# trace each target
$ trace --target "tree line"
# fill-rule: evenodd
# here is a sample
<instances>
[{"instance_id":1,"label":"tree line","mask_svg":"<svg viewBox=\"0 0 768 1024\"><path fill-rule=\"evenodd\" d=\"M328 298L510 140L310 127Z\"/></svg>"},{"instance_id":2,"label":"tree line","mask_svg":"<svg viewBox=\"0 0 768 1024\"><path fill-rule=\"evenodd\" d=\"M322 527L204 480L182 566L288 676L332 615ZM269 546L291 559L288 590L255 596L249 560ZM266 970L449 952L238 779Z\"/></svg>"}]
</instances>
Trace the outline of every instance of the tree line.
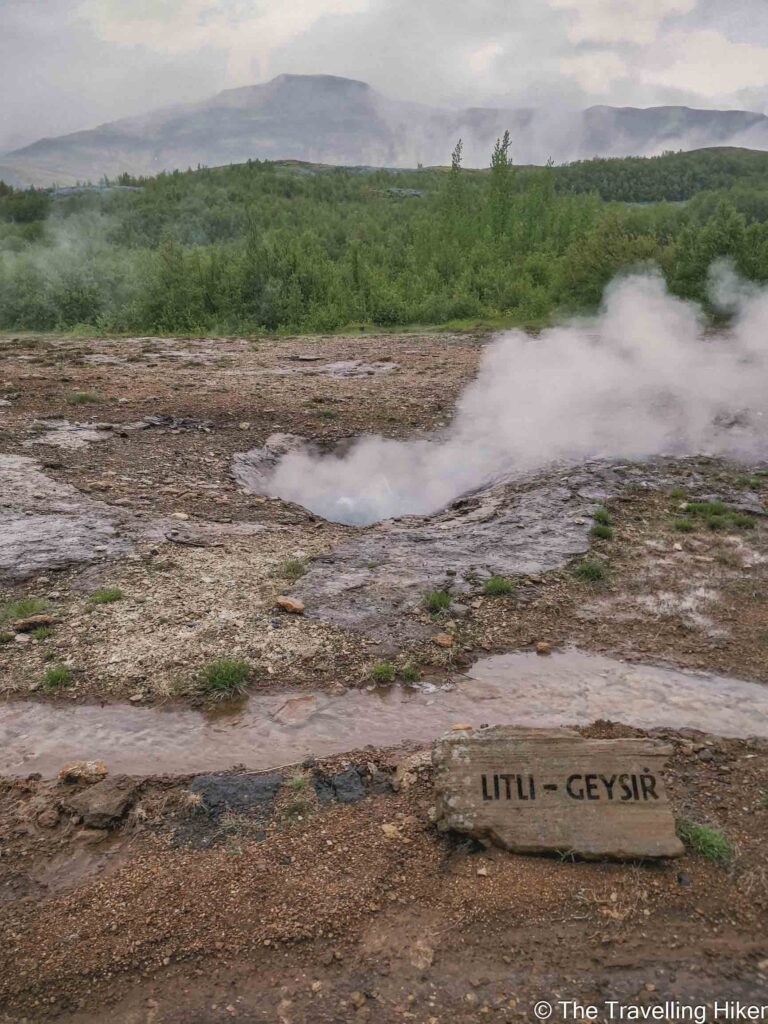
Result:
<instances>
[{"instance_id":1,"label":"tree line","mask_svg":"<svg viewBox=\"0 0 768 1024\"><path fill-rule=\"evenodd\" d=\"M124 175L117 183L138 186L141 192L85 192L59 197L49 192L0 189L0 328L107 332L192 333L325 332L363 325L386 326L479 322L540 325L557 315L596 308L606 283L618 272L648 263L659 265L676 295L704 300L707 271L715 257L730 256L741 273L755 281L768 281L768 186L755 169L768 155L716 150L654 158L583 162L562 167L515 168L511 156L512 142L506 134L497 144L485 173L463 169L461 144L456 146L450 168L367 172L255 161L229 167L163 174L143 180ZM677 173L687 181L686 202L647 201L650 180L665 189Z\"/></svg>"}]
</instances>

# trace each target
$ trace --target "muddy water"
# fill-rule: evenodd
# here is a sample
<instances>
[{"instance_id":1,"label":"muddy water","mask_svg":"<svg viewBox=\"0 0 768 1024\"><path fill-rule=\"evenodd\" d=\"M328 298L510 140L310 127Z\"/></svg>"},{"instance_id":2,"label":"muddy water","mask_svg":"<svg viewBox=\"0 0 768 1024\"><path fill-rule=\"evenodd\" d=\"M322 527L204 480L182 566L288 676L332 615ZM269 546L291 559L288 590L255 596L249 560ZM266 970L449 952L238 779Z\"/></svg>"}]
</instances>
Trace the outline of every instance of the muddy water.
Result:
<instances>
[{"instance_id":1,"label":"muddy water","mask_svg":"<svg viewBox=\"0 0 768 1024\"><path fill-rule=\"evenodd\" d=\"M453 723L547 726L588 723L602 717L642 727L690 727L727 736L768 736L768 687L736 680L632 664L572 651L544 657L521 653L485 658L451 689L390 689L385 692L350 691L338 696L300 692L254 697L236 712L207 714L191 710L170 710L124 706L60 706L13 701L0 706L0 774L24 775L35 771L51 777L67 759L104 758L112 771L132 774L179 773L224 769L240 764L252 769L263 769L363 747L393 745L406 740L428 742Z\"/></svg>"}]
</instances>

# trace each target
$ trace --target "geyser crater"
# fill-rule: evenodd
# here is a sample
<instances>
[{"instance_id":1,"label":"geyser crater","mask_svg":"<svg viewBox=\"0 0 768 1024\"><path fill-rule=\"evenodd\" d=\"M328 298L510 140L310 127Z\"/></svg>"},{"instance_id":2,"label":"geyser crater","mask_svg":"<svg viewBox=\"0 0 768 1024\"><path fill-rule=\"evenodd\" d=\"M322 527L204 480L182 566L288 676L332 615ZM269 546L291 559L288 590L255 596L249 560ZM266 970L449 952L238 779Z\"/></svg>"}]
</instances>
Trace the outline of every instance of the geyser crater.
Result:
<instances>
[{"instance_id":1,"label":"geyser crater","mask_svg":"<svg viewBox=\"0 0 768 1024\"><path fill-rule=\"evenodd\" d=\"M736 458L760 457L766 451L768 399L768 290L744 284L722 260L710 270L712 301L734 314L729 330L710 334L701 307L670 295L660 274L648 271L617 279L607 287L600 315L547 329L536 339L519 330L502 334L486 347L476 379L467 386L459 400L451 430L445 437L399 441L371 435L347 440L328 453L291 434L271 435L264 447L235 457L233 472L244 489L294 502L329 520L358 526L406 516L432 516L459 498L511 475L520 479L547 466L580 463L587 459L645 459L658 455L716 454Z\"/></svg>"}]
</instances>

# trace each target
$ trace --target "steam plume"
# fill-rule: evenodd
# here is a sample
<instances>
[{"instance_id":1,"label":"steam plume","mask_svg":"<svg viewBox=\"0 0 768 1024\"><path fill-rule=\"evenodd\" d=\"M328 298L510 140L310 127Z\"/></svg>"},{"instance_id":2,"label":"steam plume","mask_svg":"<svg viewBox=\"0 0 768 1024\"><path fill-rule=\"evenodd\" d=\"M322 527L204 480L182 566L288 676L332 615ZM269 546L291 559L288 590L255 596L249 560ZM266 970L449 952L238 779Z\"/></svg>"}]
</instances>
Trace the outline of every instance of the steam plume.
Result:
<instances>
[{"instance_id":1,"label":"steam plume","mask_svg":"<svg viewBox=\"0 0 768 1024\"><path fill-rule=\"evenodd\" d=\"M443 438L402 442L371 436L362 438L341 458L292 451L280 461L267 485L269 493L298 503L334 521L362 524L406 514L431 514L462 494L506 473L524 473L557 461L601 457L639 458L660 454L681 455L707 453L746 457L765 456L768 439L768 290L745 285L726 263L717 263L710 274L713 301L735 313L728 332L708 332L702 309L670 295L660 274L651 271L617 279L607 288L599 316L548 329L535 338L517 330L503 334L485 350L478 375L461 396L451 429Z\"/></svg>"}]
</instances>

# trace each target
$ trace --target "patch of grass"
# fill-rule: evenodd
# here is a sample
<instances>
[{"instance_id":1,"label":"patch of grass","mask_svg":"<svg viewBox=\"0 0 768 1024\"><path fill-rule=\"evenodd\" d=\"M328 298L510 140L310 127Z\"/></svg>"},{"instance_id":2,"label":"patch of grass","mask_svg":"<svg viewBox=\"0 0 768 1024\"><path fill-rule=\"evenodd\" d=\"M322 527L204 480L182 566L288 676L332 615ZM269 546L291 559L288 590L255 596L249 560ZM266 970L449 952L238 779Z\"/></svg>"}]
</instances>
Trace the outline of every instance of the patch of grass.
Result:
<instances>
[{"instance_id":1,"label":"patch of grass","mask_svg":"<svg viewBox=\"0 0 768 1024\"><path fill-rule=\"evenodd\" d=\"M222 700L239 695L244 692L246 685L252 674L252 668L248 662L238 659L218 659L208 664L200 674L198 684L201 691L215 699Z\"/></svg>"},{"instance_id":2,"label":"patch of grass","mask_svg":"<svg viewBox=\"0 0 768 1024\"><path fill-rule=\"evenodd\" d=\"M578 579L591 583L603 581L606 577L606 570L604 564L594 559L585 559L576 565L574 572Z\"/></svg>"},{"instance_id":3,"label":"patch of grass","mask_svg":"<svg viewBox=\"0 0 768 1024\"><path fill-rule=\"evenodd\" d=\"M751 515L733 510L721 501L713 501L709 502L690 502L686 504L685 509L693 526L698 522L703 523L710 531L735 530L745 530L754 529L755 524L754 519Z\"/></svg>"},{"instance_id":4,"label":"patch of grass","mask_svg":"<svg viewBox=\"0 0 768 1024\"><path fill-rule=\"evenodd\" d=\"M604 508L599 508L593 513L593 518L596 523L608 526L612 525L613 520L609 511Z\"/></svg>"},{"instance_id":5,"label":"patch of grass","mask_svg":"<svg viewBox=\"0 0 768 1024\"><path fill-rule=\"evenodd\" d=\"M718 863L725 863L731 859L733 850L729 841L722 831L711 826L696 823L686 819L678 819L676 824L678 837L693 851L711 861Z\"/></svg>"},{"instance_id":6,"label":"patch of grass","mask_svg":"<svg viewBox=\"0 0 768 1024\"><path fill-rule=\"evenodd\" d=\"M30 635L34 640L39 641L47 639L52 635L53 631L52 627L44 625L41 625L31 630Z\"/></svg>"},{"instance_id":7,"label":"patch of grass","mask_svg":"<svg viewBox=\"0 0 768 1024\"><path fill-rule=\"evenodd\" d=\"M745 475L737 477L736 482L739 486L746 487L752 490L759 490L762 485L761 479L757 476L750 476Z\"/></svg>"},{"instance_id":8,"label":"patch of grass","mask_svg":"<svg viewBox=\"0 0 768 1024\"><path fill-rule=\"evenodd\" d=\"M684 498L686 493L684 489L679 487L671 490L669 496L673 499L679 500Z\"/></svg>"},{"instance_id":9,"label":"patch of grass","mask_svg":"<svg viewBox=\"0 0 768 1024\"><path fill-rule=\"evenodd\" d=\"M278 575L282 578L294 582L303 576L307 571L306 561L299 559L288 559L280 564L278 568Z\"/></svg>"},{"instance_id":10,"label":"patch of grass","mask_svg":"<svg viewBox=\"0 0 768 1024\"><path fill-rule=\"evenodd\" d=\"M596 523L592 528L590 532L592 537L596 539L607 540L611 540L613 537L613 530L611 526L601 523Z\"/></svg>"},{"instance_id":11,"label":"patch of grass","mask_svg":"<svg viewBox=\"0 0 768 1024\"><path fill-rule=\"evenodd\" d=\"M66 401L68 405L98 404L104 401L102 396L93 392L73 392L66 396Z\"/></svg>"},{"instance_id":12,"label":"patch of grass","mask_svg":"<svg viewBox=\"0 0 768 1024\"><path fill-rule=\"evenodd\" d=\"M412 663L408 663L400 670L400 675L403 681L410 683L416 682L420 678L420 673L418 667Z\"/></svg>"},{"instance_id":13,"label":"patch of grass","mask_svg":"<svg viewBox=\"0 0 768 1024\"><path fill-rule=\"evenodd\" d=\"M392 662L385 660L381 660L374 663L370 671L370 676L373 681L379 684L388 684L394 682L396 674L395 666Z\"/></svg>"},{"instance_id":14,"label":"patch of grass","mask_svg":"<svg viewBox=\"0 0 768 1024\"><path fill-rule=\"evenodd\" d=\"M54 691L66 685L71 682L73 677L71 669L63 664L59 666L53 666L44 673L42 682L43 688L47 691Z\"/></svg>"},{"instance_id":15,"label":"patch of grass","mask_svg":"<svg viewBox=\"0 0 768 1024\"><path fill-rule=\"evenodd\" d=\"M450 594L444 590L435 590L429 592L425 595L424 602L425 608L430 612L434 614L445 611L450 607L451 599Z\"/></svg>"},{"instance_id":16,"label":"patch of grass","mask_svg":"<svg viewBox=\"0 0 768 1024\"><path fill-rule=\"evenodd\" d=\"M14 637L14 633L4 631L0 631L0 644L5 644L13 641Z\"/></svg>"},{"instance_id":17,"label":"patch of grass","mask_svg":"<svg viewBox=\"0 0 768 1024\"><path fill-rule=\"evenodd\" d=\"M26 618L44 612L48 607L48 602L44 600L33 597L27 597L6 603L0 610L0 620L10 620Z\"/></svg>"},{"instance_id":18,"label":"patch of grass","mask_svg":"<svg viewBox=\"0 0 768 1024\"><path fill-rule=\"evenodd\" d=\"M102 588L94 592L90 597L90 602L94 604L108 604L116 602L124 598L124 592L118 587L111 587L109 588Z\"/></svg>"},{"instance_id":19,"label":"patch of grass","mask_svg":"<svg viewBox=\"0 0 768 1024\"><path fill-rule=\"evenodd\" d=\"M290 802L286 808L286 816L293 819L302 818L313 811L313 806L310 801L301 799L295 799Z\"/></svg>"},{"instance_id":20,"label":"patch of grass","mask_svg":"<svg viewBox=\"0 0 768 1024\"><path fill-rule=\"evenodd\" d=\"M300 791L306 788L307 784L307 779L303 776L298 775L293 777L288 780L287 784L290 789L294 791Z\"/></svg>"},{"instance_id":21,"label":"patch of grass","mask_svg":"<svg viewBox=\"0 0 768 1024\"><path fill-rule=\"evenodd\" d=\"M679 532L686 533L693 532L695 529L695 524L690 518L681 518L673 521L673 529Z\"/></svg>"},{"instance_id":22,"label":"patch of grass","mask_svg":"<svg viewBox=\"0 0 768 1024\"><path fill-rule=\"evenodd\" d=\"M509 578L498 576L492 576L484 581L483 588L484 593L489 596L501 596L508 595L515 590L515 582Z\"/></svg>"},{"instance_id":23,"label":"patch of grass","mask_svg":"<svg viewBox=\"0 0 768 1024\"><path fill-rule=\"evenodd\" d=\"M321 418L327 420L335 419L338 414L336 410L328 408L322 408L319 413Z\"/></svg>"}]
</instances>

